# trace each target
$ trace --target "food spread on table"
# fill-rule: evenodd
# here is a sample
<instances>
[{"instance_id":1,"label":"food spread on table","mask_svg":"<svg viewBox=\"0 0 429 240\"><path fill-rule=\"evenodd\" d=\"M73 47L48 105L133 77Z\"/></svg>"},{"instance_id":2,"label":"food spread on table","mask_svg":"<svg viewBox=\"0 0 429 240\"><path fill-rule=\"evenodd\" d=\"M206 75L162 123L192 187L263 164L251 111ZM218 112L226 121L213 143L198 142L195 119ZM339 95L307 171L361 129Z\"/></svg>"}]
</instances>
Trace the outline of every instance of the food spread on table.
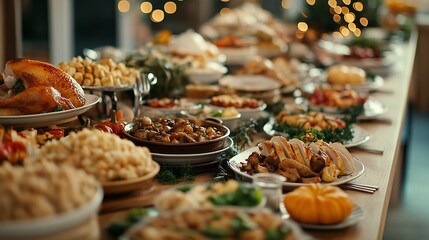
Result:
<instances>
[{"instance_id":1,"label":"food spread on table","mask_svg":"<svg viewBox=\"0 0 429 240\"><path fill-rule=\"evenodd\" d=\"M248 3L217 15L205 23L199 31L190 29L181 33L165 29L160 31L139 50L132 53L113 48L122 58L91 58L78 56L64 60L55 66L50 63L28 59L8 60L0 78L0 213L0 238L12 238L24 233L3 231L9 226L30 227L29 234L48 236L53 233L72 229L91 220L95 223L98 209L104 212L125 210L145 206L157 216L139 216L116 228L108 228L115 236L127 239L301 239L301 228L328 226L334 229L358 223L349 220L360 207L354 203L354 195L349 195L338 187L355 179L363 173L374 174L372 166L363 165L348 145L359 135L357 117L373 99L370 92L362 93L362 88L372 90L373 74L362 67L340 61L326 66L312 57L296 59L286 51L292 46L292 38L300 44L311 43L314 32L300 29L290 34L283 23L255 4ZM286 180L278 184L289 192L281 196L280 206L291 219L286 221L267 209L265 189L243 181L252 181L255 174L282 175ZM347 39L348 53L341 55L343 59L374 60L383 59L386 48L378 41L366 38ZM122 110L132 107L140 111L132 112L128 122L123 121ZM52 232L45 232L46 228L34 225L39 220L53 224ZM309 77L312 69L326 77L323 82ZM120 103L103 113L98 110L111 102ZM305 91L304 81L316 86L314 91ZM46 120L60 110L63 117ZM205 172L217 173L208 180L200 177L206 177ZM175 184L190 180L196 183ZM72 112L86 106L80 113ZM115 94L105 96L111 89ZM13 122L24 119L20 124Z\"/></svg>"}]
</instances>

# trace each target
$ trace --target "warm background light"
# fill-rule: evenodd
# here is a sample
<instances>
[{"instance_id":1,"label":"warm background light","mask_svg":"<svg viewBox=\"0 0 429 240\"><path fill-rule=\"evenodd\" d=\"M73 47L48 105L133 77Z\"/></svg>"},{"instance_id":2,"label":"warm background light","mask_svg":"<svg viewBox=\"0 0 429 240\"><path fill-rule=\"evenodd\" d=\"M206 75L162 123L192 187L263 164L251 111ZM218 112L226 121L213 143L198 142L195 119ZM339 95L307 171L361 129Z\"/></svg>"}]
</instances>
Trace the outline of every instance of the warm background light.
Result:
<instances>
[{"instance_id":1,"label":"warm background light","mask_svg":"<svg viewBox=\"0 0 429 240\"><path fill-rule=\"evenodd\" d=\"M350 31L346 28L345 27L340 30L342 35L344 36L348 36L350 33Z\"/></svg>"},{"instance_id":2,"label":"warm background light","mask_svg":"<svg viewBox=\"0 0 429 240\"><path fill-rule=\"evenodd\" d=\"M353 4L353 8L357 11L359 11L359 12L363 10L363 4L360 2L356 2Z\"/></svg>"},{"instance_id":3,"label":"warm background light","mask_svg":"<svg viewBox=\"0 0 429 240\"><path fill-rule=\"evenodd\" d=\"M118 3L118 10L121 12L128 12L130 9L130 3L128 1L124 0L120 0Z\"/></svg>"},{"instance_id":4,"label":"warm background light","mask_svg":"<svg viewBox=\"0 0 429 240\"><path fill-rule=\"evenodd\" d=\"M350 13L348 13L344 15L344 20L348 23L352 23L355 19L354 15Z\"/></svg>"},{"instance_id":5,"label":"warm background light","mask_svg":"<svg viewBox=\"0 0 429 240\"><path fill-rule=\"evenodd\" d=\"M306 0L309 5L314 5L316 1L317 0Z\"/></svg>"},{"instance_id":6,"label":"warm background light","mask_svg":"<svg viewBox=\"0 0 429 240\"><path fill-rule=\"evenodd\" d=\"M285 9L289 9L291 5L291 0L282 0L281 3L282 8Z\"/></svg>"},{"instance_id":7,"label":"warm background light","mask_svg":"<svg viewBox=\"0 0 429 240\"><path fill-rule=\"evenodd\" d=\"M368 19L364 17L362 17L361 19L360 17L360 22L362 26L367 26L368 24Z\"/></svg>"},{"instance_id":8,"label":"warm background light","mask_svg":"<svg viewBox=\"0 0 429 240\"><path fill-rule=\"evenodd\" d=\"M159 22L163 21L164 17L164 12L161 10L157 9L153 11L151 15L151 20L154 22Z\"/></svg>"},{"instance_id":9,"label":"warm background light","mask_svg":"<svg viewBox=\"0 0 429 240\"><path fill-rule=\"evenodd\" d=\"M340 15L336 14L333 16L333 20L337 23L338 23L342 20L341 19Z\"/></svg>"},{"instance_id":10,"label":"warm background light","mask_svg":"<svg viewBox=\"0 0 429 240\"><path fill-rule=\"evenodd\" d=\"M223 8L220 10L220 14L221 16L226 14L230 12L231 10L228 8Z\"/></svg>"},{"instance_id":11,"label":"warm background light","mask_svg":"<svg viewBox=\"0 0 429 240\"><path fill-rule=\"evenodd\" d=\"M297 25L298 29L303 32L306 32L308 30L308 26L307 23L303 22L299 22Z\"/></svg>"},{"instance_id":12,"label":"warm background light","mask_svg":"<svg viewBox=\"0 0 429 240\"><path fill-rule=\"evenodd\" d=\"M149 2L143 2L142 4L141 2L140 9L142 12L147 14L151 12L153 8L151 3Z\"/></svg>"},{"instance_id":13,"label":"warm background light","mask_svg":"<svg viewBox=\"0 0 429 240\"><path fill-rule=\"evenodd\" d=\"M169 14L172 14L176 12L177 8L177 7L175 3L171 1L167 2L166 2L164 6L164 11Z\"/></svg>"},{"instance_id":14,"label":"warm background light","mask_svg":"<svg viewBox=\"0 0 429 240\"><path fill-rule=\"evenodd\" d=\"M354 32L354 35L358 37L361 35L361 30L357 28Z\"/></svg>"},{"instance_id":15,"label":"warm background light","mask_svg":"<svg viewBox=\"0 0 429 240\"><path fill-rule=\"evenodd\" d=\"M357 29L355 24L353 23L349 23L348 25L348 29L353 32Z\"/></svg>"},{"instance_id":16,"label":"warm background light","mask_svg":"<svg viewBox=\"0 0 429 240\"><path fill-rule=\"evenodd\" d=\"M342 9L341 8L340 6L336 6L335 5L334 10L336 14L340 14Z\"/></svg>"},{"instance_id":17,"label":"warm background light","mask_svg":"<svg viewBox=\"0 0 429 240\"><path fill-rule=\"evenodd\" d=\"M352 0L343 0L343 3L347 5L350 5L351 1Z\"/></svg>"}]
</instances>

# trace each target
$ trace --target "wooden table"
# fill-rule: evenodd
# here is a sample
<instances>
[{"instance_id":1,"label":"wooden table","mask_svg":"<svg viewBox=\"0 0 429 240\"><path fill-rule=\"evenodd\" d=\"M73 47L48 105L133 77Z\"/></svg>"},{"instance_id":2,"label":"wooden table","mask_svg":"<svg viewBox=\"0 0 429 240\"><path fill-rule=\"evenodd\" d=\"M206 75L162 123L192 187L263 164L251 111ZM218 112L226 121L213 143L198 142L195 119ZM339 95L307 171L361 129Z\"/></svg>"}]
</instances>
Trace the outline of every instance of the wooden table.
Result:
<instances>
[{"instance_id":1,"label":"wooden table","mask_svg":"<svg viewBox=\"0 0 429 240\"><path fill-rule=\"evenodd\" d=\"M397 165L400 160L398 152L400 148L401 135L405 116L407 109L407 100L414 60L417 39L414 34L410 41L403 46L402 55L397 58L397 62L392 70L393 71L390 75L385 77L385 83L382 89L383 91L373 93L372 96L387 105L388 111L381 117L385 120L380 121L376 120L359 123L359 126L363 128L370 133L371 137L370 141L364 144L366 145L384 149L384 154L375 154L356 149L351 149L352 154L358 158L364 164L365 168L363 175L353 181L354 182L380 186L379 190L373 194L359 192L346 190L356 204L360 206L364 211L364 219L354 226L340 230L330 231L307 231L305 232L319 239L381 239L383 235L384 227L393 184L397 170ZM147 206L151 204L154 197L161 191L172 186L162 185L155 183L153 189L147 192L138 192L125 198L119 199L108 199L103 204L101 213L99 216L99 222L102 230L110 221L121 219L124 213L122 209L134 206ZM202 182L211 181L212 177L207 174L203 174L197 177L197 182ZM106 213L107 209L114 212Z\"/></svg>"}]
</instances>

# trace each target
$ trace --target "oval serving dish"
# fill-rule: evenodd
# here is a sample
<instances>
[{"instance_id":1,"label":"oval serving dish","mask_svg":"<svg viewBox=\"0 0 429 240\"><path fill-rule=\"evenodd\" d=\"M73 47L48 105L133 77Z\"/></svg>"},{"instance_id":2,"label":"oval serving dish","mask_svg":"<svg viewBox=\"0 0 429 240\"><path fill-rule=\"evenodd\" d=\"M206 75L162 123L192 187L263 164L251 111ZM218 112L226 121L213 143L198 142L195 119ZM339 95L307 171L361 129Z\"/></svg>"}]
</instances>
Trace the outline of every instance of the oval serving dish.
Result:
<instances>
[{"instance_id":1,"label":"oval serving dish","mask_svg":"<svg viewBox=\"0 0 429 240\"><path fill-rule=\"evenodd\" d=\"M197 153L201 153L219 150L223 148L225 142L230 134L230 130L226 127L220 124L211 121L205 120L201 121L203 127L213 127L217 129L223 133L222 136L215 139L192 143L171 143L159 142L144 140L133 135L132 136L132 132L139 123L140 119L138 119L131 122L124 126L123 130L124 136L135 143L136 145L148 147L152 153L158 153L181 154Z\"/></svg>"}]
</instances>

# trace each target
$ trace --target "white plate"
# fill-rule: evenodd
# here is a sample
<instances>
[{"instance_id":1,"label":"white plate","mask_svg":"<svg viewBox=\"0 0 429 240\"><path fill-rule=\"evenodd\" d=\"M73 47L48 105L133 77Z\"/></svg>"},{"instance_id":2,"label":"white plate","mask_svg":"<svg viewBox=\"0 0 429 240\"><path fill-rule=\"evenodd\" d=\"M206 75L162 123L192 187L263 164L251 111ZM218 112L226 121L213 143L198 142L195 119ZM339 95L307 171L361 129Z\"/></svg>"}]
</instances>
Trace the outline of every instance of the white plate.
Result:
<instances>
[{"instance_id":1,"label":"white plate","mask_svg":"<svg viewBox=\"0 0 429 240\"><path fill-rule=\"evenodd\" d=\"M355 90L359 92L367 92L376 91L381 88L384 84L384 78L378 75L374 75L376 76L368 76L366 81L362 84L349 84L350 87ZM308 83L302 85L301 90L307 93L312 93L315 91L316 87L322 85L326 84L328 86L343 86L347 84L332 84L328 83L326 78L326 74L323 74L323 77L320 77L320 85L315 82L306 82Z\"/></svg>"},{"instance_id":2,"label":"white plate","mask_svg":"<svg viewBox=\"0 0 429 240\"><path fill-rule=\"evenodd\" d=\"M226 73L222 72L196 72L192 73L189 73L187 74L190 79L190 81L196 84L210 84L215 83Z\"/></svg>"},{"instance_id":3,"label":"white plate","mask_svg":"<svg viewBox=\"0 0 429 240\"><path fill-rule=\"evenodd\" d=\"M133 85L129 85L113 86L83 86L81 87L85 90L94 91L111 92L118 92L132 90L134 86L134 83Z\"/></svg>"},{"instance_id":4,"label":"white plate","mask_svg":"<svg viewBox=\"0 0 429 240\"><path fill-rule=\"evenodd\" d=\"M267 104L263 103L262 103L260 107L256 108L236 108L237 111L241 114L241 118L244 120L253 119L257 119L265 116L265 114L264 110L267 106ZM221 107L214 105L209 105L214 109L223 109L225 108Z\"/></svg>"},{"instance_id":5,"label":"white plate","mask_svg":"<svg viewBox=\"0 0 429 240\"><path fill-rule=\"evenodd\" d=\"M235 173L244 178L250 180L252 179L252 176L247 173L241 171L240 169L241 163L245 163L247 158L254 152L260 153L258 147L253 147L235 156L228 161L229 166ZM338 185L346 183L355 179L361 175L364 171L364 166L356 157L352 157L356 168L353 173L348 175L342 176L337 180L333 182L329 183L321 182L321 184L328 185ZM283 185L285 187L297 187L302 186L309 185L309 183L300 183L284 182Z\"/></svg>"},{"instance_id":6,"label":"white plate","mask_svg":"<svg viewBox=\"0 0 429 240\"><path fill-rule=\"evenodd\" d=\"M223 148L219 150L211 152L196 154L170 154L152 153L152 158L160 164L165 165L175 166L182 165L195 165L205 163L213 163L213 161L219 161L221 160L216 158L231 147L233 143L232 139L228 137L225 143Z\"/></svg>"},{"instance_id":7,"label":"white plate","mask_svg":"<svg viewBox=\"0 0 429 240\"><path fill-rule=\"evenodd\" d=\"M359 126L353 125L352 128L354 132L354 135L352 140L344 143L343 145L347 148L349 148L357 146L362 144L368 141L370 138L369 134L363 129ZM275 122L276 121L272 118L271 117L270 121L265 124L263 128L264 132L270 136L281 135L289 139L288 135L284 133L273 130L273 126Z\"/></svg>"},{"instance_id":8,"label":"white plate","mask_svg":"<svg viewBox=\"0 0 429 240\"><path fill-rule=\"evenodd\" d=\"M216 82L228 71L226 67L216 62L211 62L213 63L206 63L209 67L208 69L192 69L192 68L187 70L186 73L190 79L190 81L196 84L211 84ZM211 69L210 67L211 65L212 67Z\"/></svg>"},{"instance_id":9,"label":"white plate","mask_svg":"<svg viewBox=\"0 0 429 240\"><path fill-rule=\"evenodd\" d=\"M255 92L268 91L278 89L282 86L274 79L261 75L227 75L219 80L219 85L221 85L235 90L249 92Z\"/></svg>"},{"instance_id":10,"label":"white plate","mask_svg":"<svg viewBox=\"0 0 429 240\"><path fill-rule=\"evenodd\" d=\"M370 97L365 101L364 106L364 111L362 115L358 116L359 121L360 120L367 120L372 119L380 115L385 113L387 111L387 107L382 103L378 100L375 99L371 97ZM316 105L312 104L309 104L308 107L312 110L316 111L320 111L338 116L338 117L342 117L345 115L341 113L341 109L337 107L325 106Z\"/></svg>"},{"instance_id":11,"label":"white plate","mask_svg":"<svg viewBox=\"0 0 429 240\"><path fill-rule=\"evenodd\" d=\"M348 227L356 224L361 220L363 219L363 215L364 215L363 211L361 207L355 204L352 213L344 220L339 223L335 224L326 225L312 224L301 223L296 221L295 222L303 228L305 229L322 230L336 230Z\"/></svg>"},{"instance_id":12,"label":"white plate","mask_svg":"<svg viewBox=\"0 0 429 240\"><path fill-rule=\"evenodd\" d=\"M169 108L158 108L152 107L145 105L143 105L139 108L141 108L141 116L156 117L162 116L165 115L171 115L180 113L182 111L189 111L198 110L201 106L200 104L184 99L183 100L179 100L179 104L173 107Z\"/></svg>"},{"instance_id":13,"label":"white plate","mask_svg":"<svg viewBox=\"0 0 429 240\"><path fill-rule=\"evenodd\" d=\"M100 99L97 95L85 94L85 105L77 108L62 111L45 113L27 115L11 116L0 116L0 123L7 126L22 127L24 126L31 127L45 126L64 123L72 121L79 115L87 111L97 103Z\"/></svg>"}]
</instances>

